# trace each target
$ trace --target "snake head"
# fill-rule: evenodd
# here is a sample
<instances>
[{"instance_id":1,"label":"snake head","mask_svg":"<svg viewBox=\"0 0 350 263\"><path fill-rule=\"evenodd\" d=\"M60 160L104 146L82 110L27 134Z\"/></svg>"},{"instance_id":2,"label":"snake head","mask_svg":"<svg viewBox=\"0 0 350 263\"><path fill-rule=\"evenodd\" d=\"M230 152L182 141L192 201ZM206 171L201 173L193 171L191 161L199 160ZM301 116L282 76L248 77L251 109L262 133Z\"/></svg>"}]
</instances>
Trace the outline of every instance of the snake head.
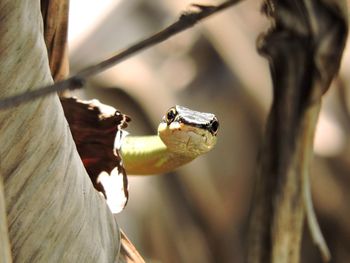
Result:
<instances>
[{"instance_id":1,"label":"snake head","mask_svg":"<svg viewBox=\"0 0 350 263\"><path fill-rule=\"evenodd\" d=\"M177 105L168 110L158 128L158 133L160 137L169 150L178 153L195 157L212 149L216 143L219 124L217 117L211 113L205 113L196 111Z\"/></svg>"}]
</instances>

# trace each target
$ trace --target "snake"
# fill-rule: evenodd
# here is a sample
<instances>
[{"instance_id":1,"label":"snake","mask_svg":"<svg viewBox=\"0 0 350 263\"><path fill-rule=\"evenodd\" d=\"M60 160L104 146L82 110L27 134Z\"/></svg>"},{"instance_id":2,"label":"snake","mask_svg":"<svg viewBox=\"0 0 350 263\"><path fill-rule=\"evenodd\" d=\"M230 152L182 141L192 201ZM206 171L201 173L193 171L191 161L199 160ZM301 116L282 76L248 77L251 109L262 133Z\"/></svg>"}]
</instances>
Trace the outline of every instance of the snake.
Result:
<instances>
[{"instance_id":1,"label":"snake","mask_svg":"<svg viewBox=\"0 0 350 263\"><path fill-rule=\"evenodd\" d=\"M120 151L124 168L127 174L147 175L154 174L161 174L169 172L193 160L199 156L211 150L215 145L217 141L217 135L219 127L219 122L215 114L196 111L179 105L169 108L159 124L156 135L140 136L126 136L123 140Z\"/></svg>"}]
</instances>

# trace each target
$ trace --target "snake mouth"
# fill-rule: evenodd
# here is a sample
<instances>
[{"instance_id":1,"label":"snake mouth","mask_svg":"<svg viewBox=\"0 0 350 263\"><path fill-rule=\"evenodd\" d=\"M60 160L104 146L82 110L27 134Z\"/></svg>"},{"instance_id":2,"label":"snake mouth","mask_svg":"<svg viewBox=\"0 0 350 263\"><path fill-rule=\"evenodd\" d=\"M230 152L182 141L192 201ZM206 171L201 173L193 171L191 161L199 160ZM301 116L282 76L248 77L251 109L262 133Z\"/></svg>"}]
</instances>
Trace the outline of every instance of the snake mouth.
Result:
<instances>
[{"instance_id":1,"label":"snake mouth","mask_svg":"<svg viewBox=\"0 0 350 263\"><path fill-rule=\"evenodd\" d=\"M207 152L213 148L216 143L216 136L210 131L201 127L190 125L184 123L178 122L172 122L171 124L161 123L158 129L158 133L160 137L169 150L183 155L193 156L197 156Z\"/></svg>"}]
</instances>

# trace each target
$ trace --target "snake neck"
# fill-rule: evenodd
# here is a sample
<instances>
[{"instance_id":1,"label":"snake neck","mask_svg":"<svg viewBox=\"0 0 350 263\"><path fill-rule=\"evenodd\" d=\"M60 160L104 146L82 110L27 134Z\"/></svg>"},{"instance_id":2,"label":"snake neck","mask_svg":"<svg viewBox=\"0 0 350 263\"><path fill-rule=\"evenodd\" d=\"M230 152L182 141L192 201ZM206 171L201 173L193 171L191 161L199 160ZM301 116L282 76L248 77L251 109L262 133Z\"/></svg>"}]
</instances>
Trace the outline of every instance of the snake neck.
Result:
<instances>
[{"instance_id":1,"label":"snake neck","mask_svg":"<svg viewBox=\"0 0 350 263\"><path fill-rule=\"evenodd\" d=\"M187 163L196 158L196 156L188 156L178 153L170 151L166 145L162 141L159 136L155 135L153 136L127 136L123 141L121 152L123 164L127 174L134 174L145 175L167 173L184 164Z\"/></svg>"}]
</instances>

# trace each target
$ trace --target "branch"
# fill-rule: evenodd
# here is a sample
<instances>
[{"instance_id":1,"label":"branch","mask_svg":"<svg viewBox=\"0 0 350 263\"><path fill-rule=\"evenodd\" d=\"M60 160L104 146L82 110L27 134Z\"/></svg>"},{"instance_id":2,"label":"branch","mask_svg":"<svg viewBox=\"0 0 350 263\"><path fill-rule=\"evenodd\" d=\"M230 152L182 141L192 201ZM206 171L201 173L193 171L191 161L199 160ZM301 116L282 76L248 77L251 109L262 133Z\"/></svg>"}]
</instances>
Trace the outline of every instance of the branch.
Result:
<instances>
[{"instance_id":1,"label":"branch","mask_svg":"<svg viewBox=\"0 0 350 263\"><path fill-rule=\"evenodd\" d=\"M198 10L185 12L181 14L178 20L169 26L157 33L135 44L115 55L99 63L82 70L75 75L65 80L57 82L55 84L46 86L33 91L23 93L0 100L0 109L6 109L31 100L57 92L61 92L65 90L72 90L81 88L84 86L86 78L93 76L119 63L141 51L160 43L177 34L193 26L197 23L205 18L225 9L241 1L239 0L230 0L215 6L208 6L196 4L191 5Z\"/></svg>"}]
</instances>

